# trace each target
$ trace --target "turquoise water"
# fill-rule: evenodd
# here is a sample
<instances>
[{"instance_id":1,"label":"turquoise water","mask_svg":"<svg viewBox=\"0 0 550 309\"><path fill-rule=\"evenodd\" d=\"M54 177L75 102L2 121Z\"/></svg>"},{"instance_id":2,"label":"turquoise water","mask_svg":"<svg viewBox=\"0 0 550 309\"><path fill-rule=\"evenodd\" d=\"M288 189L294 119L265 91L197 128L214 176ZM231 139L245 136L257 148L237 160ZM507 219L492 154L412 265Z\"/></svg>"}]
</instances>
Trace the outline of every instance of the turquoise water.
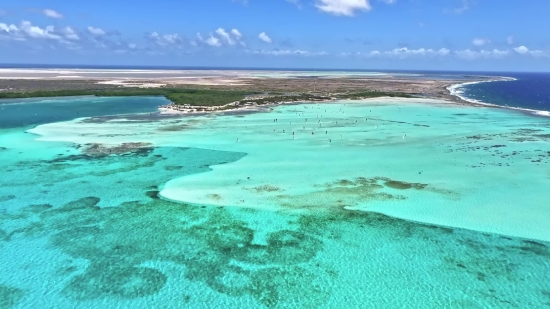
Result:
<instances>
[{"instance_id":1,"label":"turquoise water","mask_svg":"<svg viewBox=\"0 0 550 309\"><path fill-rule=\"evenodd\" d=\"M149 113L156 112L159 105L165 104L169 101L160 97L94 97L87 96L83 97L59 98L8 99L4 99L0 100L0 128L18 127L70 120L75 118L108 115L136 113Z\"/></svg>"},{"instance_id":2,"label":"turquoise water","mask_svg":"<svg viewBox=\"0 0 550 309\"><path fill-rule=\"evenodd\" d=\"M0 179L0 307L27 308L386 308L544 308L550 305L549 193L550 121L504 110L453 106L438 101L382 100L279 106L271 112L163 118L152 116L93 117L40 125L34 129L14 128L0 130L0 169L7 172Z\"/></svg>"}]
</instances>

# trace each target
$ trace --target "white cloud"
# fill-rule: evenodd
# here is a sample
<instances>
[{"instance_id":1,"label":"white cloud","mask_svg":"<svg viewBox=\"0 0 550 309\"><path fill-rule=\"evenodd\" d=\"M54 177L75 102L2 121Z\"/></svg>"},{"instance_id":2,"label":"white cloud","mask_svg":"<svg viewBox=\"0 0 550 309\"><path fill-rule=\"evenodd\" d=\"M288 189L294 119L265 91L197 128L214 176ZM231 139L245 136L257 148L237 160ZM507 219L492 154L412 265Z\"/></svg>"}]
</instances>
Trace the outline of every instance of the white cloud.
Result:
<instances>
[{"instance_id":1,"label":"white cloud","mask_svg":"<svg viewBox=\"0 0 550 309\"><path fill-rule=\"evenodd\" d=\"M197 37L199 40L200 41L208 45L212 46L219 47L222 45L219 39L213 36L211 32L209 39L204 39L200 33L197 33Z\"/></svg>"},{"instance_id":2,"label":"white cloud","mask_svg":"<svg viewBox=\"0 0 550 309\"><path fill-rule=\"evenodd\" d=\"M242 46L246 46L246 43L244 42L242 33L237 29L233 29L232 28L231 33L235 38Z\"/></svg>"},{"instance_id":3,"label":"white cloud","mask_svg":"<svg viewBox=\"0 0 550 309\"><path fill-rule=\"evenodd\" d=\"M513 45L515 41L514 42L514 38L513 36L509 36L508 38L507 36L507 44L509 45Z\"/></svg>"},{"instance_id":4,"label":"white cloud","mask_svg":"<svg viewBox=\"0 0 550 309\"><path fill-rule=\"evenodd\" d=\"M324 52L311 52L303 50L256 50L250 52L254 54L273 56L323 56L328 55L328 53L323 51Z\"/></svg>"},{"instance_id":5,"label":"white cloud","mask_svg":"<svg viewBox=\"0 0 550 309\"><path fill-rule=\"evenodd\" d=\"M487 39L479 38L474 38L476 39L472 40L472 44L476 46L482 46L490 43L491 41Z\"/></svg>"},{"instance_id":6,"label":"white cloud","mask_svg":"<svg viewBox=\"0 0 550 309\"><path fill-rule=\"evenodd\" d=\"M208 38L204 38L200 33L197 33L197 37L198 41L211 46L219 47L225 45L233 46L237 44L244 46L246 46L243 35L238 29L234 29L227 31L222 28L218 28L214 33L210 33ZM191 45L196 46L197 42L193 41L189 41Z\"/></svg>"},{"instance_id":7,"label":"white cloud","mask_svg":"<svg viewBox=\"0 0 550 309\"><path fill-rule=\"evenodd\" d=\"M182 41L181 37L177 34L166 34L162 36L163 40L167 42L167 43L174 44L179 43Z\"/></svg>"},{"instance_id":8,"label":"white cloud","mask_svg":"<svg viewBox=\"0 0 550 309\"><path fill-rule=\"evenodd\" d=\"M56 11L52 9L45 9L41 12L46 16L52 18L59 19L63 18L63 15Z\"/></svg>"},{"instance_id":9,"label":"white cloud","mask_svg":"<svg viewBox=\"0 0 550 309\"><path fill-rule=\"evenodd\" d=\"M514 48L515 51L520 54L525 54L529 52L529 49L527 47L523 46L519 46L519 47Z\"/></svg>"},{"instance_id":10,"label":"white cloud","mask_svg":"<svg viewBox=\"0 0 550 309\"><path fill-rule=\"evenodd\" d=\"M540 50L530 50L528 54L534 57L550 57L550 52L544 52Z\"/></svg>"},{"instance_id":11,"label":"white cloud","mask_svg":"<svg viewBox=\"0 0 550 309\"><path fill-rule=\"evenodd\" d=\"M63 30L63 32L66 38L70 40L79 40L80 38L76 32L70 27L65 27Z\"/></svg>"},{"instance_id":12,"label":"white cloud","mask_svg":"<svg viewBox=\"0 0 550 309\"><path fill-rule=\"evenodd\" d=\"M0 34L3 32L10 34L11 33L15 33L19 30L18 29L15 25L12 24L8 25L4 23L0 23Z\"/></svg>"},{"instance_id":13,"label":"white cloud","mask_svg":"<svg viewBox=\"0 0 550 309\"><path fill-rule=\"evenodd\" d=\"M211 46L218 47L219 47L222 45L219 39L213 36L211 32L210 35L211 36L207 39L204 39L200 33L197 33L197 37L199 41Z\"/></svg>"},{"instance_id":14,"label":"white cloud","mask_svg":"<svg viewBox=\"0 0 550 309\"><path fill-rule=\"evenodd\" d=\"M539 50L531 50L525 46L520 46L515 48L514 47L514 51L522 55L529 55L537 58L544 57L550 57L550 52L546 52Z\"/></svg>"},{"instance_id":15,"label":"white cloud","mask_svg":"<svg viewBox=\"0 0 550 309\"><path fill-rule=\"evenodd\" d=\"M259 37L259 39L266 43L272 43L272 39L264 32L263 32L261 33L260 33L258 37Z\"/></svg>"},{"instance_id":16,"label":"white cloud","mask_svg":"<svg viewBox=\"0 0 550 309\"><path fill-rule=\"evenodd\" d=\"M21 25L19 30L29 37L39 39L47 39L60 40L61 38L60 36L54 33L55 31L53 26L47 26L47 27L43 29L37 26L33 26L30 21L22 21Z\"/></svg>"},{"instance_id":17,"label":"white cloud","mask_svg":"<svg viewBox=\"0 0 550 309\"><path fill-rule=\"evenodd\" d=\"M324 12L336 15L343 16L353 16L356 11L368 11L372 9L368 0L316 0L315 6L320 10Z\"/></svg>"},{"instance_id":18,"label":"white cloud","mask_svg":"<svg viewBox=\"0 0 550 309\"><path fill-rule=\"evenodd\" d=\"M104 35L107 33L102 29L100 28L91 27L93 26L88 26L87 29L91 34L99 36Z\"/></svg>"},{"instance_id":19,"label":"white cloud","mask_svg":"<svg viewBox=\"0 0 550 309\"><path fill-rule=\"evenodd\" d=\"M232 29L231 32L235 37L239 39L243 37L242 33L237 29Z\"/></svg>"},{"instance_id":20,"label":"white cloud","mask_svg":"<svg viewBox=\"0 0 550 309\"><path fill-rule=\"evenodd\" d=\"M219 39L215 37L211 34L209 38L205 40L205 43L211 46L213 46L217 47L221 46L221 43Z\"/></svg>"},{"instance_id":21,"label":"white cloud","mask_svg":"<svg viewBox=\"0 0 550 309\"><path fill-rule=\"evenodd\" d=\"M138 46L137 45L133 43L129 43L131 44L128 44L128 48L133 49L134 49Z\"/></svg>"},{"instance_id":22,"label":"white cloud","mask_svg":"<svg viewBox=\"0 0 550 309\"><path fill-rule=\"evenodd\" d=\"M398 48L388 51L381 52L377 50L372 51L364 56L369 57L386 57L404 59L413 56L447 56L451 51L445 48L442 48L438 50L422 48L416 49L409 49L406 47L402 48Z\"/></svg>"},{"instance_id":23,"label":"white cloud","mask_svg":"<svg viewBox=\"0 0 550 309\"><path fill-rule=\"evenodd\" d=\"M510 50L497 50L499 49L477 51L468 49L459 51L452 51L446 48L436 49L430 49L422 48L416 49L398 48L387 51L374 50L366 53L352 52L354 53L342 53L338 56L345 57L383 58L403 59L410 58L420 58L418 57L431 58L438 57L438 58L454 56L460 59L470 60L483 59L500 59L510 55ZM550 56L550 54L541 54L539 50L538 53L533 53L533 56L541 57L546 55Z\"/></svg>"},{"instance_id":24,"label":"white cloud","mask_svg":"<svg viewBox=\"0 0 550 309\"><path fill-rule=\"evenodd\" d=\"M507 49L501 50L497 49L489 50L482 50L478 51L469 49L457 51L452 51L448 49L444 48L438 50L434 49L419 48L419 49L399 48L387 51L383 51L375 50L364 53L359 52L343 53L337 55L341 57L352 57L375 58L390 58L403 59L415 57L443 57L454 56L460 59L468 60L489 59L501 59L512 55L513 51ZM530 50L526 46L521 46L513 49L515 52L521 55L528 55L535 58L550 57L550 51Z\"/></svg>"},{"instance_id":25,"label":"white cloud","mask_svg":"<svg viewBox=\"0 0 550 309\"><path fill-rule=\"evenodd\" d=\"M229 34L223 28L219 28L216 30L216 34L221 37L224 41L230 45L234 45L235 44L235 40L233 40Z\"/></svg>"},{"instance_id":26,"label":"white cloud","mask_svg":"<svg viewBox=\"0 0 550 309\"><path fill-rule=\"evenodd\" d=\"M485 59L497 59L505 57L509 55L509 51L507 50L496 50L498 49L488 50L475 51L468 49L464 50L455 52L456 56L459 58L469 60L474 60L482 58Z\"/></svg>"},{"instance_id":27,"label":"white cloud","mask_svg":"<svg viewBox=\"0 0 550 309\"><path fill-rule=\"evenodd\" d=\"M154 43L159 46L163 46L163 47L171 45L180 45L184 42L184 38L182 38L179 34L173 33L175 34L167 34L161 35L156 32L152 32L152 33L146 35L145 37Z\"/></svg>"},{"instance_id":28,"label":"white cloud","mask_svg":"<svg viewBox=\"0 0 550 309\"><path fill-rule=\"evenodd\" d=\"M0 36L5 39L9 39L19 41L24 41L27 39L39 39L54 40L58 41L63 42L64 40L60 33L56 33L54 26L49 26L42 28L35 26L29 21L22 21L19 27L12 24L8 25L4 23L0 23Z\"/></svg>"}]
</instances>

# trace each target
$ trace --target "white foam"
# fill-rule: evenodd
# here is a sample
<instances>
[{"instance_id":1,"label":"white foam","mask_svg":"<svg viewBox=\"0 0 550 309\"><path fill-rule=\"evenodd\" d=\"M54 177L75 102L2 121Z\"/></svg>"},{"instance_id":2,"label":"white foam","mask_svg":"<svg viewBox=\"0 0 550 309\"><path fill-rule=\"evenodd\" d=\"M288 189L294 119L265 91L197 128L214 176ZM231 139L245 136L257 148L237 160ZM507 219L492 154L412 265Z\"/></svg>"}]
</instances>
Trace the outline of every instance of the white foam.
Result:
<instances>
[{"instance_id":1,"label":"white foam","mask_svg":"<svg viewBox=\"0 0 550 309\"><path fill-rule=\"evenodd\" d=\"M546 116L550 117L550 111L539 110L524 108L500 105L492 103L485 102L478 100L469 98L464 95L464 91L463 89L465 86L482 83L493 82L512 81L516 81L516 78L506 77L499 77L499 79L494 79L482 81L469 82L450 85L447 89L451 94L458 97L463 100L471 103L493 107L496 107L510 109L528 112L537 115L542 116Z\"/></svg>"}]
</instances>

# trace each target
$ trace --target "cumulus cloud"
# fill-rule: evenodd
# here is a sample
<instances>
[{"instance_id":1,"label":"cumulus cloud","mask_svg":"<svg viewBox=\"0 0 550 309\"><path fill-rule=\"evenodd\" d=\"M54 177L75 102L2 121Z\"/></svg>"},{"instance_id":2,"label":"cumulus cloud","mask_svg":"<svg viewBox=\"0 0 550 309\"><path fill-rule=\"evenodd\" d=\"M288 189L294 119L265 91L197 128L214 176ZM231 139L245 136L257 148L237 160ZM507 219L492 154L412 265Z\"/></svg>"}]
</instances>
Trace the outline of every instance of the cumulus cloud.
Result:
<instances>
[{"instance_id":1,"label":"cumulus cloud","mask_svg":"<svg viewBox=\"0 0 550 309\"><path fill-rule=\"evenodd\" d=\"M18 30L17 26L16 26L12 24L9 25L4 23L0 23L0 33L10 34L11 33L16 33Z\"/></svg>"},{"instance_id":2,"label":"cumulus cloud","mask_svg":"<svg viewBox=\"0 0 550 309\"><path fill-rule=\"evenodd\" d=\"M239 30L237 29L232 29L231 32L236 38L242 38L243 36Z\"/></svg>"},{"instance_id":3,"label":"cumulus cloud","mask_svg":"<svg viewBox=\"0 0 550 309\"><path fill-rule=\"evenodd\" d=\"M483 58L484 59L495 59L502 58L509 55L509 51L507 50L497 50L499 49L487 50L475 51L473 50L468 49L464 50L455 52L456 56L463 59L470 60L474 60Z\"/></svg>"},{"instance_id":4,"label":"cumulus cloud","mask_svg":"<svg viewBox=\"0 0 550 309\"><path fill-rule=\"evenodd\" d=\"M335 15L342 16L354 16L356 11L367 11L371 10L371 6L368 0L316 0L315 5L318 9L324 12Z\"/></svg>"},{"instance_id":5,"label":"cumulus cloud","mask_svg":"<svg viewBox=\"0 0 550 309\"><path fill-rule=\"evenodd\" d=\"M507 40L507 44L509 45L513 45L515 41L513 36L508 36L506 42Z\"/></svg>"},{"instance_id":6,"label":"cumulus cloud","mask_svg":"<svg viewBox=\"0 0 550 309\"><path fill-rule=\"evenodd\" d=\"M182 42L182 38L178 35L180 34L166 34L162 36L162 38L163 40L170 44L175 44L180 43Z\"/></svg>"},{"instance_id":7,"label":"cumulus cloud","mask_svg":"<svg viewBox=\"0 0 550 309\"><path fill-rule=\"evenodd\" d=\"M151 32L153 33L147 33L145 34L145 38L156 45L165 47L166 46L175 46L180 45L184 43L184 39L178 34L174 33L175 34L168 34L160 35L160 34L156 32Z\"/></svg>"},{"instance_id":8,"label":"cumulus cloud","mask_svg":"<svg viewBox=\"0 0 550 309\"><path fill-rule=\"evenodd\" d=\"M525 54L529 52L529 49L527 47L523 46L519 46L519 47L514 48L515 51L520 54Z\"/></svg>"},{"instance_id":9,"label":"cumulus cloud","mask_svg":"<svg viewBox=\"0 0 550 309\"><path fill-rule=\"evenodd\" d=\"M520 46L515 48L514 47L514 51L519 54L522 55L529 55L535 57L550 57L550 51L545 52L540 50L531 50L525 46Z\"/></svg>"},{"instance_id":10,"label":"cumulus cloud","mask_svg":"<svg viewBox=\"0 0 550 309\"><path fill-rule=\"evenodd\" d=\"M229 33L227 33L223 28L219 28L216 30L216 34L224 40L227 44L231 45L235 45L235 40L231 37Z\"/></svg>"},{"instance_id":11,"label":"cumulus cloud","mask_svg":"<svg viewBox=\"0 0 550 309\"><path fill-rule=\"evenodd\" d=\"M63 15L60 13L52 9L45 9L41 12L46 16L52 18L59 19L63 18Z\"/></svg>"},{"instance_id":12,"label":"cumulus cloud","mask_svg":"<svg viewBox=\"0 0 550 309\"><path fill-rule=\"evenodd\" d=\"M417 49L410 49L406 47L398 48L388 51L381 52L377 50L371 51L364 56L371 57L384 57L404 59L405 58L417 56L445 56L450 54L450 49L442 48L438 50L432 49L421 48Z\"/></svg>"},{"instance_id":13,"label":"cumulus cloud","mask_svg":"<svg viewBox=\"0 0 550 309\"><path fill-rule=\"evenodd\" d=\"M213 46L217 47L221 46L220 40L217 38L211 35L210 36L209 38L205 40L205 43L211 46Z\"/></svg>"},{"instance_id":14,"label":"cumulus cloud","mask_svg":"<svg viewBox=\"0 0 550 309\"><path fill-rule=\"evenodd\" d=\"M227 30L227 31L223 28L219 28L213 32L215 33L210 33L208 38L204 38L200 33L197 33L198 42L200 42L210 46L219 47L224 45L229 46L233 46L239 44L243 46L247 46L246 45L243 34L237 29ZM190 45L194 46L199 45L194 41L190 41Z\"/></svg>"},{"instance_id":15,"label":"cumulus cloud","mask_svg":"<svg viewBox=\"0 0 550 309\"><path fill-rule=\"evenodd\" d=\"M497 49L489 50L473 50L469 49L456 51L452 51L446 48L438 49L431 49L421 48L417 49L399 48L387 51L374 50L369 52L348 52L337 54L341 57L377 58L386 58L403 59L415 57L447 57L454 56L457 58L465 60L492 59L502 59L513 55L513 51L520 55L527 55L535 58L550 57L550 51L534 50L529 50L526 46L521 46L510 50L506 49L502 50Z\"/></svg>"},{"instance_id":16,"label":"cumulus cloud","mask_svg":"<svg viewBox=\"0 0 550 309\"><path fill-rule=\"evenodd\" d=\"M65 38L69 39L70 40L79 40L80 38L78 34L77 34L73 28L69 27L65 27L63 30L63 31Z\"/></svg>"},{"instance_id":17,"label":"cumulus cloud","mask_svg":"<svg viewBox=\"0 0 550 309\"><path fill-rule=\"evenodd\" d=\"M61 38L59 35L55 34L55 31L53 26L48 26L44 28L41 28L37 26L32 25L32 23L28 21L23 21L21 24L20 29L24 34L31 38L42 39L47 39L60 40Z\"/></svg>"},{"instance_id":18,"label":"cumulus cloud","mask_svg":"<svg viewBox=\"0 0 550 309\"><path fill-rule=\"evenodd\" d=\"M263 32L261 33L260 33L258 37L259 37L259 39L266 43L272 43L272 39L264 32Z\"/></svg>"},{"instance_id":19,"label":"cumulus cloud","mask_svg":"<svg viewBox=\"0 0 550 309\"><path fill-rule=\"evenodd\" d=\"M73 29L69 27L56 31L55 27L50 25L43 28L34 25L29 21L22 21L19 26L12 24L9 25L4 23L0 23L0 38L18 41L25 41L29 39L34 39L55 41L69 45L70 43L66 40L78 40L79 37Z\"/></svg>"},{"instance_id":20,"label":"cumulus cloud","mask_svg":"<svg viewBox=\"0 0 550 309\"><path fill-rule=\"evenodd\" d=\"M209 38L205 39L204 39L200 33L197 33L197 37L199 41L204 43L210 46L216 47L220 47L222 44L220 40L221 39L216 38L211 32Z\"/></svg>"},{"instance_id":21,"label":"cumulus cloud","mask_svg":"<svg viewBox=\"0 0 550 309\"><path fill-rule=\"evenodd\" d=\"M482 46L490 43L491 41L487 39L479 38L474 38L476 39L472 40L472 44L476 46Z\"/></svg>"},{"instance_id":22,"label":"cumulus cloud","mask_svg":"<svg viewBox=\"0 0 550 309\"><path fill-rule=\"evenodd\" d=\"M353 57L376 58L391 58L396 59L417 58L421 57L425 58L444 57L456 56L458 58L467 60L486 59L497 59L506 57L511 53L507 50L499 50L495 49L491 50L485 50L477 51L468 49L460 51L452 51L446 48L436 49L423 48L415 49L411 49L404 47L386 51L375 50L364 53L355 52L338 54L342 57Z\"/></svg>"},{"instance_id":23,"label":"cumulus cloud","mask_svg":"<svg viewBox=\"0 0 550 309\"><path fill-rule=\"evenodd\" d=\"M103 29L90 26L87 27L88 32L94 35L98 36L105 35L106 33Z\"/></svg>"},{"instance_id":24,"label":"cumulus cloud","mask_svg":"<svg viewBox=\"0 0 550 309\"><path fill-rule=\"evenodd\" d=\"M232 28L231 33L239 43L240 44L243 46L246 46L246 44L244 40L244 38L241 32L237 29L233 29Z\"/></svg>"}]
</instances>

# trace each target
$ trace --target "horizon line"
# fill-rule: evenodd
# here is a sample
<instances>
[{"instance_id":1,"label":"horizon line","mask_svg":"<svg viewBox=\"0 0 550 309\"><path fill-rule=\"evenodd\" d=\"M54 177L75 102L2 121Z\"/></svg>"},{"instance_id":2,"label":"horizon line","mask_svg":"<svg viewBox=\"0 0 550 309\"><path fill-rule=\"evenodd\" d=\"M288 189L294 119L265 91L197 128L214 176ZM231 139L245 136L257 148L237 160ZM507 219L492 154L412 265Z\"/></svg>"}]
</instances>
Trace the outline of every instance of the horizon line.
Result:
<instances>
[{"instance_id":1,"label":"horizon line","mask_svg":"<svg viewBox=\"0 0 550 309\"><path fill-rule=\"evenodd\" d=\"M18 63L0 63L0 69L69 69L92 68L114 69L119 68L137 69L141 68L154 70L158 69L177 70L251 70L256 71L260 70L271 71L338 71L365 72L431 72L464 73L476 73L480 72L485 73L550 73L550 71L515 71L505 70L499 71L467 70L463 71L459 70L416 69L406 69L402 70L394 69L367 69L345 68L325 68L319 67L315 68L295 67L248 67L212 66L197 66L143 65L118 65L96 64L62 64Z\"/></svg>"}]
</instances>

